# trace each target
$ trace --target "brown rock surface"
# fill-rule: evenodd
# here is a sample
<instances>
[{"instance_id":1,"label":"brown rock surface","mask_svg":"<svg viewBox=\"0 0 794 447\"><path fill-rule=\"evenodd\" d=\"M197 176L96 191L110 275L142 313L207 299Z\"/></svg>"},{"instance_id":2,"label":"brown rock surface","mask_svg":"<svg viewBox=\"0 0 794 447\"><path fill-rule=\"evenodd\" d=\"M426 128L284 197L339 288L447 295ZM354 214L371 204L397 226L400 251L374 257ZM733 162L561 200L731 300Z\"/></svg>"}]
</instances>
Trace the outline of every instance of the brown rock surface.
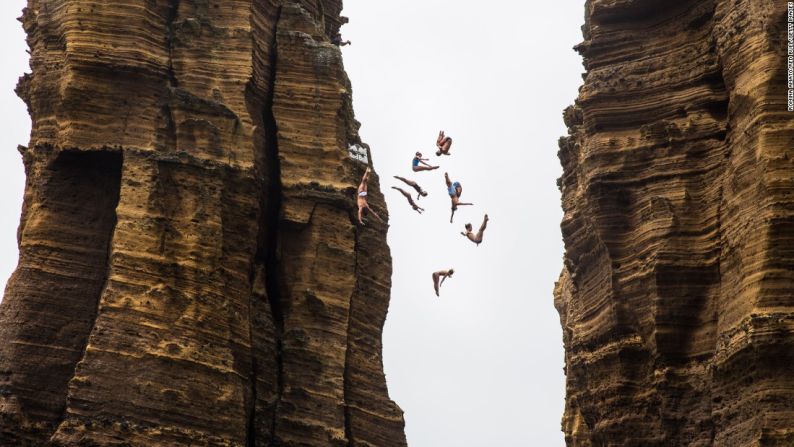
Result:
<instances>
[{"instance_id":1,"label":"brown rock surface","mask_svg":"<svg viewBox=\"0 0 794 447\"><path fill-rule=\"evenodd\" d=\"M358 227L353 221L355 189L366 165L348 157L348 146L361 143L341 54L328 40L343 22L340 0L269 1L127 0L110 2L30 0L22 20L29 37L32 73L21 80L17 91L27 103L34 123L29 148L21 148L28 177L19 234L20 260L0 310L0 445L127 446L405 446L402 412L388 397L381 359L381 334L389 302L391 263L384 225ZM384 215L388 214L375 176L370 185L370 204Z\"/></svg>"},{"instance_id":2,"label":"brown rock surface","mask_svg":"<svg viewBox=\"0 0 794 447\"><path fill-rule=\"evenodd\" d=\"M584 42L578 46L588 71L576 105L564 112L570 135L560 141L560 158L565 171L560 181L564 212L565 265L555 296L563 327L566 352L567 408L562 422L568 446L791 446L794 442L794 229L794 116L786 111L785 48L786 2L767 0L648 1L587 0Z\"/></svg>"}]
</instances>

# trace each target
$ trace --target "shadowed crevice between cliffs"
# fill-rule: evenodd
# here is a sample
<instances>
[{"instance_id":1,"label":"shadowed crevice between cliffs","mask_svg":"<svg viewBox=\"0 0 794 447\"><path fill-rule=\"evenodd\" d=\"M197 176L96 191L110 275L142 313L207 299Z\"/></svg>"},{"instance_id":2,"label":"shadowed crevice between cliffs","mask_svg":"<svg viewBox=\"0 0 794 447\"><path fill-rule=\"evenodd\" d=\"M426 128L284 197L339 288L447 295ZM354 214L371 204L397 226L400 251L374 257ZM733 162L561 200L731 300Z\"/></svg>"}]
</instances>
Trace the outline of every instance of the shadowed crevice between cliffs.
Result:
<instances>
[{"instance_id":1,"label":"shadowed crevice between cliffs","mask_svg":"<svg viewBox=\"0 0 794 447\"><path fill-rule=\"evenodd\" d=\"M272 316L275 332L276 356L276 400L273 404L273 419L270 426L271 437L275 439L275 419L277 414L276 410L283 391L283 367L282 344L284 328L284 323L281 288L279 270L279 217L281 209L281 189L275 119L269 106L265 114L265 120L268 135L273 136L268 138L266 148L270 169L268 191L265 210L265 220L267 227L267 245L270 249L264 256L266 276L265 281L268 301ZM272 95L268 100L272 105ZM272 61L275 63L275 56Z\"/></svg>"},{"instance_id":2,"label":"shadowed crevice between cliffs","mask_svg":"<svg viewBox=\"0 0 794 447\"><path fill-rule=\"evenodd\" d=\"M174 40L176 39L175 30L175 26L179 11L179 8L181 0L169 0L166 22L166 37L167 39L166 46L168 50L168 80L171 88L177 88L179 85L174 68L174 60L173 56L174 48Z\"/></svg>"},{"instance_id":3,"label":"shadowed crevice between cliffs","mask_svg":"<svg viewBox=\"0 0 794 447\"><path fill-rule=\"evenodd\" d=\"M344 382L344 398L345 402L344 411L344 420L345 437L350 446L353 440L353 432L351 422L352 414L349 401L351 394L351 385L352 381L351 376L351 349L352 351L351 340L352 335L351 330L353 323L353 307L357 296L359 292L360 284L359 280L357 279L353 292L350 298L350 302L347 319L348 320L347 331L347 345L345 353L345 361L343 378ZM358 254L360 249L359 244L359 234L360 230L357 230L355 237L355 259L356 279L360 276ZM351 212L351 219L354 218Z\"/></svg>"},{"instance_id":4,"label":"shadowed crevice between cliffs","mask_svg":"<svg viewBox=\"0 0 794 447\"><path fill-rule=\"evenodd\" d=\"M258 86L252 81L247 88L247 97L255 119L259 120L262 130L255 135L256 175L260 193L257 249L254 262L252 305L251 310L251 343L252 347L251 400L248 405L248 423L246 441L247 447L269 446L275 443L275 430L276 410L283 390L282 337L284 329L278 253L279 229L282 192L276 121L272 109L274 97L277 58L275 29L278 23L281 7L270 13L260 4L252 4L252 25L254 33L266 31L257 28L257 24L263 16L270 14L272 26L266 47L253 42L253 60L261 62L264 77L263 84ZM267 374L272 381L263 381L268 385L264 388L256 384L264 379L260 374ZM257 354L268 348L272 349L268 358L260 358ZM270 333L272 339L264 340L257 330Z\"/></svg>"}]
</instances>

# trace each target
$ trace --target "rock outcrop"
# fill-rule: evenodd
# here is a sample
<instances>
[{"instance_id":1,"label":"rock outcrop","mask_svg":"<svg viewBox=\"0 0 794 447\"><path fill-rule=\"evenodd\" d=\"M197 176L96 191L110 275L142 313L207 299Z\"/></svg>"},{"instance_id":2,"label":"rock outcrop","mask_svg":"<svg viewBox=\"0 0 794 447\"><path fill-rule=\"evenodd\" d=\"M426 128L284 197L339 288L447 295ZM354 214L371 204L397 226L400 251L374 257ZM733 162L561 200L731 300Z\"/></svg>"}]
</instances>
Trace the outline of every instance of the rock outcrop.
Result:
<instances>
[{"instance_id":1,"label":"rock outcrop","mask_svg":"<svg viewBox=\"0 0 794 447\"><path fill-rule=\"evenodd\" d=\"M32 73L21 78L17 93L28 103L33 125L29 147L20 147L28 175L19 236L20 259L0 309L0 445L125 446L405 446L402 412L388 397L381 359L381 334L389 302L391 265L385 225L354 225L355 189L367 165L349 156L350 145L367 148L359 139L351 103L351 89L338 48L329 42L343 22L341 0L192 0L56 1L30 0L21 19L29 40ZM374 176L370 185L370 205L386 216L385 203Z\"/></svg>"},{"instance_id":2,"label":"rock outcrop","mask_svg":"<svg viewBox=\"0 0 794 447\"><path fill-rule=\"evenodd\" d=\"M673 1L587 0L583 42L577 48L584 57L587 74L577 102L564 113L570 135L560 141L560 157L565 172L560 180L564 213L565 264L554 300L561 316L566 353L567 405L562 424L568 446L790 446L794 441L794 203L794 114L786 112L786 2L767 0L679 0Z\"/></svg>"}]
</instances>

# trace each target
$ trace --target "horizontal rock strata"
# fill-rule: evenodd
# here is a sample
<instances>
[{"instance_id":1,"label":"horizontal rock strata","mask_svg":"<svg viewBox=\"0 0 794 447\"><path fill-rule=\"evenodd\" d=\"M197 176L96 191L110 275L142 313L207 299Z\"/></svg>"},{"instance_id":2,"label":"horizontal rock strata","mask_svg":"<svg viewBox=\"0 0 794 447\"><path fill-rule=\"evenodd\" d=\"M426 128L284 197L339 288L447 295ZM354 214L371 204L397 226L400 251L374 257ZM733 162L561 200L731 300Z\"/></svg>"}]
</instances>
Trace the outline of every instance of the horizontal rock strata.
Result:
<instances>
[{"instance_id":1,"label":"horizontal rock strata","mask_svg":"<svg viewBox=\"0 0 794 447\"><path fill-rule=\"evenodd\" d=\"M388 397L381 357L381 334L389 302L391 263L384 225L360 227L354 224L355 191L366 165L348 157L348 146L361 143L352 108L351 90L340 52L329 40L343 22L341 0L270 1L127 0L110 2L29 0L22 19L31 49L32 74L22 77L17 91L28 104L33 124L30 147L21 148L28 177L19 234L20 263L8 285L0 314L0 445L118 446L405 446L402 412ZM375 175L370 183L370 204L383 215L388 214Z\"/></svg>"},{"instance_id":2,"label":"horizontal rock strata","mask_svg":"<svg viewBox=\"0 0 794 447\"><path fill-rule=\"evenodd\" d=\"M583 41L577 48L584 57L587 73L576 104L564 112L570 135L559 142L564 173L560 181L564 214L565 265L554 297L562 322L566 352L567 402L563 425L568 446L788 446L794 444L794 378L791 374L794 334L794 114L786 112L785 48L786 2L766 0L650 1L588 0Z\"/></svg>"}]
</instances>

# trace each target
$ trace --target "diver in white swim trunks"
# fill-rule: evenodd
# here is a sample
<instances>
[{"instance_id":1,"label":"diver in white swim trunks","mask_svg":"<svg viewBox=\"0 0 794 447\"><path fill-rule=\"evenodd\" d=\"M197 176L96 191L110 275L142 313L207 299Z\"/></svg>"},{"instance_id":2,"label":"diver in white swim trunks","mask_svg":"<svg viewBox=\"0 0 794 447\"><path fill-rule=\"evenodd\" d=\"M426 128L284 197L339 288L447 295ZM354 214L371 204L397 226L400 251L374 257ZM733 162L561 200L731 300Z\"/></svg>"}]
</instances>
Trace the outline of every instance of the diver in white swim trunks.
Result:
<instances>
[{"instance_id":1,"label":"diver in white swim trunks","mask_svg":"<svg viewBox=\"0 0 794 447\"><path fill-rule=\"evenodd\" d=\"M368 167L365 172L363 176L360 184L358 188L357 198L358 212L358 220L361 225L365 225L362 219L364 209L366 209L377 218L380 222L384 222L378 214L373 210L369 206L367 200L367 185L369 174L372 170Z\"/></svg>"}]
</instances>

